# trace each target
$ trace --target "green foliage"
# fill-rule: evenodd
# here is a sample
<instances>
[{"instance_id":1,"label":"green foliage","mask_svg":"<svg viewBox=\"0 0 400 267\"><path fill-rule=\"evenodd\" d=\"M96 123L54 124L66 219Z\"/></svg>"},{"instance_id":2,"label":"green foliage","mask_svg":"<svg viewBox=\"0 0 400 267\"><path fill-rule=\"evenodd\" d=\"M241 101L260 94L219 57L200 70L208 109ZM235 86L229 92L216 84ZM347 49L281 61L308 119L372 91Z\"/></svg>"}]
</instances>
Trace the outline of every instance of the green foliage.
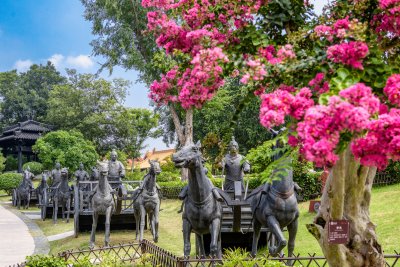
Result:
<instances>
[{"instance_id":1,"label":"green foliage","mask_svg":"<svg viewBox=\"0 0 400 267\"><path fill-rule=\"evenodd\" d=\"M187 185L187 182L177 181L170 181L166 182L157 182L160 187L163 188L171 188L182 187L182 188Z\"/></svg>"},{"instance_id":2,"label":"green foliage","mask_svg":"<svg viewBox=\"0 0 400 267\"><path fill-rule=\"evenodd\" d=\"M110 81L100 78L92 74L79 74L74 70L67 70L68 81L61 85L57 85L50 93L48 102L49 108L46 119L48 123L54 125L57 129L66 130L74 129L79 131L83 134L85 138L93 142L101 153L108 150L112 147L118 148L118 140L115 136L115 117L122 108L122 103L126 96L126 92L130 82L122 79L114 79Z\"/></svg>"},{"instance_id":3,"label":"green foliage","mask_svg":"<svg viewBox=\"0 0 400 267\"><path fill-rule=\"evenodd\" d=\"M387 167L385 170L385 171L389 176L392 179L389 179L395 183L399 183L400 181L400 162L394 162L392 161Z\"/></svg>"},{"instance_id":4,"label":"green foliage","mask_svg":"<svg viewBox=\"0 0 400 267\"><path fill-rule=\"evenodd\" d=\"M164 160L166 161L164 162L160 165L162 172L158 175L157 176L157 181L160 182L180 181L181 180L181 176L180 169L176 168L170 157Z\"/></svg>"},{"instance_id":5,"label":"green foliage","mask_svg":"<svg viewBox=\"0 0 400 267\"><path fill-rule=\"evenodd\" d=\"M56 256L46 255L35 255L33 256L27 256L26 259L26 267L67 267L68 265L63 259Z\"/></svg>"},{"instance_id":6,"label":"green foliage","mask_svg":"<svg viewBox=\"0 0 400 267\"><path fill-rule=\"evenodd\" d=\"M40 160L43 164L44 168L51 169L57 160L62 166L69 168L70 172L78 169L80 163L82 162L86 168L95 164L99 157L92 142L85 140L82 134L77 131L66 131L61 130L57 131L53 131L38 139L32 148L37 153Z\"/></svg>"},{"instance_id":7,"label":"green foliage","mask_svg":"<svg viewBox=\"0 0 400 267\"><path fill-rule=\"evenodd\" d=\"M135 181L142 180L146 173L145 171L141 171L140 169L136 168L134 168L133 171L127 171L125 176L124 180L133 181Z\"/></svg>"},{"instance_id":8,"label":"green foliage","mask_svg":"<svg viewBox=\"0 0 400 267\"><path fill-rule=\"evenodd\" d=\"M6 158L5 163L5 171L16 171L18 168L18 160L14 157L12 155L8 155Z\"/></svg>"},{"instance_id":9,"label":"green foliage","mask_svg":"<svg viewBox=\"0 0 400 267\"><path fill-rule=\"evenodd\" d=\"M5 159L2 153L1 154L1 149L0 151L0 173L3 172L6 166L5 167L6 157Z\"/></svg>"},{"instance_id":10,"label":"green foliage","mask_svg":"<svg viewBox=\"0 0 400 267\"><path fill-rule=\"evenodd\" d=\"M41 174L42 173L44 169L43 168L43 164L39 162L28 162L23 165L23 170L27 169L29 166L31 172L35 175Z\"/></svg>"},{"instance_id":11,"label":"green foliage","mask_svg":"<svg viewBox=\"0 0 400 267\"><path fill-rule=\"evenodd\" d=\"M0 98L2 98L0 105L1 114L2 119L0 123L0 126L5 126L26 120L33 116L39 120L43 120L46 116L48 109L47 101L49 97L49 93L57 84L62 84L65 80L50 62L45 65L38 65L34 64L30 66L29 70L25 72L19 73L15 70L0 73Z\"/></svg>"},{"instance_id":12,"label":"green foliage","mask_svg":"<svg viewBox=\"0 0 400 267\"><path fill-rule=\"evenodd\" d=\"M237 248L235 249L228 249L224 251L224 255L223 257L222 264L217 266L226 267L251 267L255 266L266 267L282 267L286 266L285 264L275 261L271 261L267 260L264 258L252 258L249 252L242 248Z\"/></svg>"},{"instance_id":13,"label":"green foliage","mask_svg":"<svg viewBox=\"0 0 400 267\"><path fill-rule=\"evenodd\" d=\"M22 174L18 173L4 173L0 175L0 190L4 190L10 195L12 190L19 186L19 185L22 181Z\"/></svg>"},{"instance_id":14,"label":"green foliage","mask_svg":"<svg viewBox=\"0 0 400 267\"><path fill-rule=\"evenodd\" d=\"M113 116L116 130L115 137L117 139L115 143L118 144L118 148L124 151L130 159L136 158L140 156L140 151L147 147L143 144L147 138L158 138L162 133L156 129L158 125L158 115L151 110L140 108L122 108Z\"/></svg>"}]
</instances>

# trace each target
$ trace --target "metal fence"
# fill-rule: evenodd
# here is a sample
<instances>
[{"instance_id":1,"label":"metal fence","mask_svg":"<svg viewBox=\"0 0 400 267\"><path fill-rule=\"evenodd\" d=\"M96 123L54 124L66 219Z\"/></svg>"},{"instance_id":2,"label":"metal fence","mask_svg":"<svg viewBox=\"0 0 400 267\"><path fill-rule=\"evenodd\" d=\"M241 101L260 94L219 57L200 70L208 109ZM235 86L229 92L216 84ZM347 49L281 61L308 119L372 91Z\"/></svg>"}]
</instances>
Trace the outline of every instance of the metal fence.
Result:
<instances>
[{"instance_id":1,"label":"metal fence","mask_svg":"<svg viewBox=\"0 0 400 267\"><path fill-rule=\"evenodd\" d=\"M147 240L143 240L141 243L135 243L121 244L113 246L94 249L70 250L59 253L58 257L62 258L70 263L76 262L83 259L89 259L93 264L98 263L109 257L119 260L126 263L135 263L144 262L149 263L153 266L172 267L206 267L223 266L223 260L214 258L189 258L179 257ZM306 256L297 255L292 257L273 257L266 255L255 258L251 258L239 260L234 266L240 267L247 266L260 267L265 266L267 261L271 261L280 262L286 265L291 265L305 267L325 267L329 266L325 257L314 254L309 254ZM400 266L400 254L395 250L395 254L385 255L386 267L393 267ZM26 265L23 263L10 266L11 267L22 267ZM233 266L230 261L229 266Z\"/></svg>"}]
</instances>

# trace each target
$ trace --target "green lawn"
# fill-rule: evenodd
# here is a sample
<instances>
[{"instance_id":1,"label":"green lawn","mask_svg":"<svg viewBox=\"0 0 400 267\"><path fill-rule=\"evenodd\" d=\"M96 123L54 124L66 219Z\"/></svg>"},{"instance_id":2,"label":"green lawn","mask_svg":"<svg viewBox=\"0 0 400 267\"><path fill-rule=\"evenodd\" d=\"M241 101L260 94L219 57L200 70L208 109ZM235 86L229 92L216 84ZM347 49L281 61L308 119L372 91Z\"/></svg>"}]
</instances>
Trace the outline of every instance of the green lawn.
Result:
<instances>
[{"instance_id":1,"label":"green lawn","mask_svg":"<svg viewBox=\"0 0 400 267\"><path fill-rule=\"evenodd\" d=\"M396 204L400 199L400 184L396 185L388 186L373 189L370 212L371 212L372 221L377 225L377 231L380 242L386 253L391 254L395 250L400 251L400 236L396 233L400 233L400 213ZM160 236L158 245L178 255L183 255L182 223L181 214L176 213L180 208L181 202L177 200L163 200L161 205L159 234ZM321 249L315 239L308 232L306 228L306 224L311 223L315 214L308 213L309 202L299 203L300 211L299 227L297 236L295 252L304 255L315 252L318 255L322 255ZM84 248L88 246L89 237L89 233L83 233L77 238L72 237L57 241L51 242L51 253L55 253L69 249L78 248ZM73 230L73 220L68 224L60 220L57 225L53 225L51 220L49 219L43 222L39 220L36 221L46 235L51 235L68 231ZM130 242L134 241L135 234L134 231L111 231L111 243L114 244ZM102 246L104 238L104 232L98 232L96 244ZM151 236L149 231L145 231L145 238L151 240ZM194 239L194 234L191 238Z\"/></svg>"}]
</instances>

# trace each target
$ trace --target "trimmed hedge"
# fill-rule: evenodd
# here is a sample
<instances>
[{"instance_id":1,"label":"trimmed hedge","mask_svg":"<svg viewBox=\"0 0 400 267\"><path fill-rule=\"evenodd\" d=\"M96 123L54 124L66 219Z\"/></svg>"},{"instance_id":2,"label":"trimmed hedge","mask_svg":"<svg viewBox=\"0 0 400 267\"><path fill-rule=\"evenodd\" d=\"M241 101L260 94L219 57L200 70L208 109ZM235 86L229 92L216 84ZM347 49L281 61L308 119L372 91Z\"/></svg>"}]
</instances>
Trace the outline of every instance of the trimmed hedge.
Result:
<instances>
[{"instance_id":1,"label":"trimmed hedge","mask_svg":"<svg viewBox=\"0 0 400 267\"><path fill-rule=\"evenodd\" d=\"M23 177L22 174L18 173L5 173L0 175L0 190L4 190L10 195L13 189L14 189L19 186L21 182Z\"/></svg>"},{"instance_id":2,"label":"trimmed hedge","mask_svg":"<svg viewBox=\"0 0 400 267\"><path fill-rule=\"evenodd\" d=\"M23 165L23 170L26 170L29 166L31 172L35 175L38 175L42 173L44 169L42 164L40 162L36 162L32 161L33 162L28 162Z\"/></svg>"}]
</instances>

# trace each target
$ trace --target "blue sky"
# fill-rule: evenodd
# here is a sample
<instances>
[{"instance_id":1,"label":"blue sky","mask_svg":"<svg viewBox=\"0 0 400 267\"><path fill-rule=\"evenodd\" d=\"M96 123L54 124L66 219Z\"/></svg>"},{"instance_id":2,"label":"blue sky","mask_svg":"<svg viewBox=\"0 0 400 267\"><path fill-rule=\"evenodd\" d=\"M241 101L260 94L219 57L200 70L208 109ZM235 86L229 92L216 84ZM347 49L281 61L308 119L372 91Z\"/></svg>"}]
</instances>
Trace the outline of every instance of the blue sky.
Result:
<instances>
[{"instance_id":1,"label":"blue sky","mask_svg":"<svg viewBox=\"0 0 400 267\"><path fill-rule=\"evenodd\" d=\"M13 69L24 71L32 64L46 63L49 59L56 65L57 69L64 73L65 68L74 68L83 73L95 73L98 69L102 59L90 57L92 49L89 43L94 37L91 33L91 24L83 19L84 8L79 0L1 0L0 11L0 71L7 71ZM133 81L125 105L132 107L149 107L149 101L147 97L147 89L143 84L137 83L137 73L131 70L127 72L120 68L116 68L110 77L106 71L101 74L103 78L110 79L118 77ZM148 140L149 148L155 147L159 149L166 148L159 138L158 140ZM316 6L316 10L320 12L327 0L313 0Z\"/></svg>"}]
</instances>

